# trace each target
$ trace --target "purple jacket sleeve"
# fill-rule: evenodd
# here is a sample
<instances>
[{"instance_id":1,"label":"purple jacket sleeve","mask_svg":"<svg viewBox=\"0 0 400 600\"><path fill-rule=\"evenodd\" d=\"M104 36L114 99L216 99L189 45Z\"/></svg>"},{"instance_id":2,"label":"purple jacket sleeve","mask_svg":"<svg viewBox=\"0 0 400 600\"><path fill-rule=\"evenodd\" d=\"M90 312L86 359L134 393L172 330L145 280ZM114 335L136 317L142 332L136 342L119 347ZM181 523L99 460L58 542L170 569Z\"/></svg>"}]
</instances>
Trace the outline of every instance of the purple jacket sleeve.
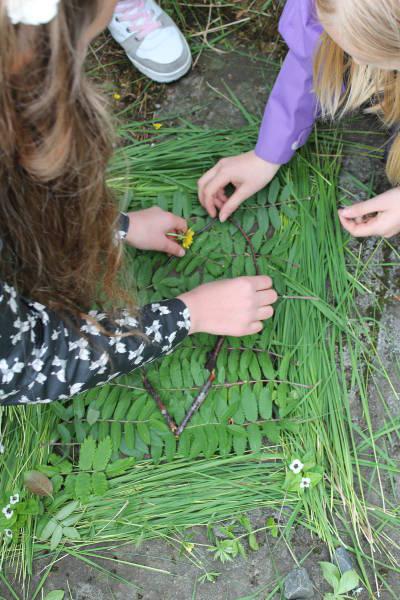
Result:
<instances>
[{"instance_id":1,"label":"purple jacket sleeve","mask_svg":"<svg viewBox=\"0 0 400 600\"><path fill-rule=\"evenodd\" d=\"M315 50L323 29L315 15L315 5L314 0L287 0L279 25L279 31L290 48L270 96L265 111L256 148L256 154L263 159L276 164L287 163L292 157L296 150L306 142L311 131L317 114L317 99L313 91L313 59Z\"/></svg>"}]
</instances>

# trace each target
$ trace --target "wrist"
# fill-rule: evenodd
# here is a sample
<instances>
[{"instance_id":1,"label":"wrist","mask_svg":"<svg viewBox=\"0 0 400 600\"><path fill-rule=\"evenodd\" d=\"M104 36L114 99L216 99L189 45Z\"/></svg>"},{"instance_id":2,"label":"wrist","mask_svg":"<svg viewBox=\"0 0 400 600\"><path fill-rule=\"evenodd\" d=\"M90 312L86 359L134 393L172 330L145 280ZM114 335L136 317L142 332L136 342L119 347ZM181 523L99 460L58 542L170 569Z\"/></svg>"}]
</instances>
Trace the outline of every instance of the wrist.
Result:
<instances>
[{"instance_id":1,"label":"wrist","mask_svg":"<svg viewBox=\"0 0 400 600\"><path fill-rule=\"evenodd\" d=\"M199 319L198 310L196 310L196 304L195 299L193 293L189 291L182 294L176 297L183 302L188 310L190 317L190 325L189 336L200 332L199 323Z\"/></svg>"},{"instance_id":2,"label":"wrist","mask_svg":"<svg viewBox=\"0 0 400 600\"><path fill-rule=\"evenodd\" d=\"M258 160L260 165L265 168L266 173L268 174L272 177L274 177L279 170L282 165L281 163L276 163L272 162L261 156L257 153L257 149L252 150L254 157Z\"/></svg>"}]
</instances>

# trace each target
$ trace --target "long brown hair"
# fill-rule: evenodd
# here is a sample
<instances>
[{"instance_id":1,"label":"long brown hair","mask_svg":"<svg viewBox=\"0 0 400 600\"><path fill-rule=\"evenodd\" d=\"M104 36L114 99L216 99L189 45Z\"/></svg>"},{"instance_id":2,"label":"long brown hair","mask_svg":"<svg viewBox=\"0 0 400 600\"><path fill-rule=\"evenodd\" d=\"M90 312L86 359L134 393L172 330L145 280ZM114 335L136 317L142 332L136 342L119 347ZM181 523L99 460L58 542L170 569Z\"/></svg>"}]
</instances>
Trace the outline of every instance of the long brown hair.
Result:
<instances>
[{"instance_id":1,"label":"long brown hair","mask_svg":"<svg viewBox=\"0 0 400 600\"><path fill-rule=\"evenodd\" d=\"M19 292L67 315L80 315L96 305L102 308L107 301L114 306L126 298L117 281L117 273L121 263L121 249L115 238L118 210L105 181L105 171L112 149L112 130L103 99L84 75L83 64L87 50L86 33L105 0L61 0L58 15L48 26L13 26L7 16L4 0L0 0L0 238L3 244L0 256L0 279L14 285Z\"/></svg>"},{"instance_id":2,"label":"long brown hair","mask_svg":"<svg viewBox=\"0 0 400 600\"><path fill-rule=\"evenodd\" d=\"M400 3L396 0L345 0L341 2L337 0L316 0L317 15L324 21L336 16L343 36L363 55L371 58L371 64L377 61L389 64L387 69L374 66L357 64L351 57L347 56L343 50L327 33L323 34L314 62L314 85L324 116L333 117L337 115L341 116L359 107L367 101L371 101L371 109L380 115L388 127L400 122L400 73L389 66L397 63L400 70ZM400 184L400 135L397 135L390 151L386 169L389 180L394 184ZM343 94L343 84L346 80L346 90Z\"/></svg>"}]
</instances>

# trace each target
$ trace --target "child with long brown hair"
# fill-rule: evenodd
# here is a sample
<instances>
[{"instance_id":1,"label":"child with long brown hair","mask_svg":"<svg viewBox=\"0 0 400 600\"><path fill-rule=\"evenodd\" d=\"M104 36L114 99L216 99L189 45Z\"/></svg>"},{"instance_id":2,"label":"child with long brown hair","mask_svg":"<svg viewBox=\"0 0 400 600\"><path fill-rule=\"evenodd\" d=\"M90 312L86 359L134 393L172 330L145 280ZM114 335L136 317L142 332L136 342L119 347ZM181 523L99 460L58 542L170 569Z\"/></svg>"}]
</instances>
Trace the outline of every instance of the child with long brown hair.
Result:
<instances>
[{"instance_id":1,"label":"child with long brown hair","mask_svg":"<svg viewBox=\"0 0 400 600\"><path fill-rule=\"evenodd\" d=\"M270 182L282 164L288 163L296 151L306 142L318 115L331 118L344 115L370 101L373 108L389 128L400 122L400 1L394 0L287 0L280 22L280 32L290 48L268 102L255 149L243 155L223 159L199 180L199 195L201 203L214 218L219 210L222 222L244 201ZM396 187L373 199L339 210L340 223L354 236L376 235L388 237L400 232L400 189ZM394 187L400 185L400 135L396 134L388 156L387 174ZM237 188L229 199L224 189L230 182Z\"/></svg>"},{"instance_id":2,"label":"child with long brown hair","mask_svg":"<svg viewBox=\"0 0 400 600\"><path fill-rule=\"evenodd\" d=\"M102 98L84 76L82 68L90 41L109 23L117 0L0 0L0 404L18 404L63 399L127 372L173 350L189 334L203 332L239 336L260 332L264 320L272 316L276 294L268 277L245 277L203 285L174 299L155 303L140 309L121 287L117 278L121 263L121 239L138 248L155 250L181 256L183 251L167 233L187 230L186 221L157 207L120 216L105 182L105 171L112 149L112 132Z\"/></svg>"}]
</instances>

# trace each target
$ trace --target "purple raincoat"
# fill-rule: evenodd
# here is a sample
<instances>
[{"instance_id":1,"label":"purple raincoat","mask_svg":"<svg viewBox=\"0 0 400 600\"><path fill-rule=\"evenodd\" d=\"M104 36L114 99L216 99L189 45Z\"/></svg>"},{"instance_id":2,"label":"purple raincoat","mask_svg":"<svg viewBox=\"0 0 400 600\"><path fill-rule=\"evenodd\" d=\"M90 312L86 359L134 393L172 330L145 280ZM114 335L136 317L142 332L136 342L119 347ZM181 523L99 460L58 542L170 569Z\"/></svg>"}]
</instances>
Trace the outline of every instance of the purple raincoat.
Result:
<instances>
[{"instance_id":1,"label":"purple raincoat","mask_svg":"<svg viewBox=\"0 0 400 600\"><path fill-rule=\"evenodd\" d=\"M270 96L265 111L255 152L261 158L275 164L283 164L288 162L292 157L297 149L304 145L310 134L317 115L317 99L313 91L313 60L316 47L322 33L323 29L315 14L315 0L287 0L279 25L279 31L289 47L288 53Z\"/></svg>"}]
</instances>

